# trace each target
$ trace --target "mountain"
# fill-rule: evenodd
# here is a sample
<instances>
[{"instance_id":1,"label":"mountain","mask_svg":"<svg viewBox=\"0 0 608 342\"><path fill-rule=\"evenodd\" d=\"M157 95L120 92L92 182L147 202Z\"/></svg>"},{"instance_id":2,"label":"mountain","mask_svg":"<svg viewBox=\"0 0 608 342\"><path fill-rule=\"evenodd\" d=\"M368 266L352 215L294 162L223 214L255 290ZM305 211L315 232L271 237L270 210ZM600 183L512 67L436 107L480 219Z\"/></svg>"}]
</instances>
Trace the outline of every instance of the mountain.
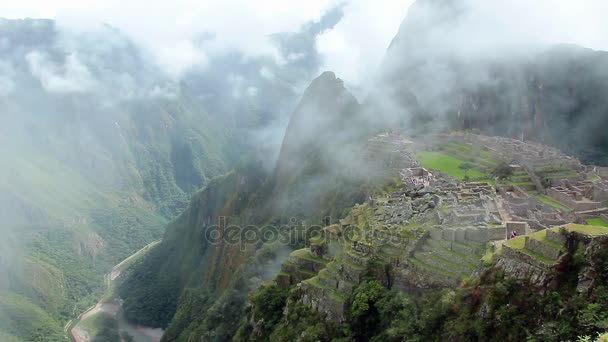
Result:
<instances>
[{"instance_id":1,"label":"mountain","mask_svg":"<svg viewBox=\"0 0 608 342\"><path fill-rule=\"evenodd\" d=\"M431 188L405 182L400 172L442 152L456 159L455 174L471 172L462 162L480 162L479 179L487 182L500 165L508 165L515 160L499 155L477 135L459 140L446 133L456 130L514 137L531 143L525 146L533 151L534 141L554 145L590 164L605 164L604 136L599 131L605 117L604 99L599 96L606 84L605 53L572 46L533 46L507 54L504 46L467 44L466 22L470 8L458 1L420 0L415 3L388 50L377 81L368 97L360 104L331 71L321 74L305 91L288 124L274 169L262 166L256 159L213 181L195 195L187 210L168 226L162 243L124 276L119 292L128 319L138 323L167 329L162 340L313 340L403 340L405 335L417 340L522 339L535 336L573 338L602 331L606 274L600 261L605 245L604 228L569 226L574 216L559 212L536 190L522 191L531 205L529 220L534 223L537 215L551 222L564 222L556 231L540 229L534 237L522 237L500 250L488 248L482 226L500 236L508 229L495 203L479 209L482 222L459 224L449 219L475 213L466 198L495 199L502 194L492 184L468 186L442 171ZM524 164L512 176L510 187L538 187L532 180L552 172L572 175L563 165L543 165L549 169L528 170ZM286 226L286 240L258 237L275 226ZM567 315L543 322L542 311L533 309L527 322L524 313L536 306ZM579 290L579 278L589 270L597 290ZM351 241L345 239L360 227L378 234ZM579 165L576 175L582 180L593 167ZM462 209L439 205L444 200L448 203L464 201ZM243 237L249 226L254 226L252 239ZM554 283L534 283L539 279L554 279ZM510 140L501 141L504 146L519 146ZM414 138L413 145L398 133ZM416 180L425 183L428 174ZM461 190L463 195L448 195Z\"/></svg>"},{"instance_id":2,"label":"mountain","mask_svg":"<svg viewBox=\"0 0 608 342\"><path fill-rule=\"evenodd\" d=\"M58 29L54 22L45 20L1 20L4 91L0 97L1 117L1 172L0 195L2 203L3 266L2 303L2 330L25 340L63 340L61 328L75 313L89 305L103 287L103 273L131 252L160 237L165 221L181 211L189 199L189 194L234 165L236 149L228 144L235 129L231 122L208 114L189 88L169 85L142 58L130 42L113 29L107 27L98 35L73 36Z\"/></svg>"},{"instance_id":3,"label":"mountain","mask_svg":"<svg viewBox=\"0 0 608 342\"><path fill-rule=\"evenodd\" d=\"M166 223L185 211L193 194L236 166L242 155L256 156L268 163L278 154L275 134L285 122L284 108L293 108L302 82L309 81L319 64L313 42L316 35L335 24L343 13L337 8L316 22L309 23L298 32L277 34L273 39L283 53L309 56L306 60L296 58L280 63L269 57L243 58L242 52L230 51L209 61L208 67L194 66L178 79L167 74L148 53L115 28L104 25L88 31L74 31L48 19L0 20L0 173L0 232L3 238L0 244L0 331L7 339L52 341L65 339L62 329L65 323L94 303L104 289L104 275L116 263L161 236Z\"/></svg>"},{"instance_id":4,"label":"mountain","mask_svg":"<svg viewBox=\"0 0 608 342\"><path fill-rule=\"evenodd\" d=\"M142 325L167 328L163 338L167 340L197 338L224 340L232 336L237 328L232 322L238 319L249 292L261 282L271 279L278 270L282 260L293 246L302 245L313 226L321 226L327 217L339 218L343 211L359 200L363 200L372 185L366 172L345 172L346 162L352 166L356 156L363 158L361 139L353 139L359 108L357 101L344 87L343 82L332 73L325 73L315 79L305 92L288 126L276 170L268 171L259 160L243 164L230 173L213 181L194 196L187 210L168 226L161 244L156 248L128 273L119 289L119 295L125 300L124 308L127 319ZM328 134L343 129L350 135ZM327 146L342 146L341 151L335 151ZM362 170L366 166L360 158ZM247 237L247 230L254 236ZM213 239L216 233L221 237Z\"/></svg>"},{"instance_id":5,"label":"mountain","mask_svg":"<svg viewBox=\"0 0 608 342\"><path fill-rule=\"evenodd\" d=\"M426 130L451 129L477 129L489 135L503 135L525 140L535 141L555 146L590 163L605 165L607 141L600 131L608 119L606 115L607 105L601 95L606 89L608 53L571 45L551 45L514 42L500 35L502 29L497 22L495 27L478 27L483 15L476 1L461 1L419 0L411 7L396 36L391 43L381 69L380 93L409 93L408 115L411 124ZM491 32L499 32L493 37Z\"/></svg>"}]
</instances>

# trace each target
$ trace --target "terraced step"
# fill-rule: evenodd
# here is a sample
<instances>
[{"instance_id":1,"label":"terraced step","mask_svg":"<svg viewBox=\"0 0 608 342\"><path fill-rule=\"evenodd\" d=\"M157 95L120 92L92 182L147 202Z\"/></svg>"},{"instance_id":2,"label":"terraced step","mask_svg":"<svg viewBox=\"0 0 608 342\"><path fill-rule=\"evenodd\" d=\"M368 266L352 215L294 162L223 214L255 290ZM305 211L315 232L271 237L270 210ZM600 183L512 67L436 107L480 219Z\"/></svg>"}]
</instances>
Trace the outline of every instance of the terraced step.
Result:
<instances>
[{"instance_id":1,"label":"terraced step","mask_svg":"<svg viewBox=\"0 0 608 342\"><path fill-rule=\"evenodd\" d=\"M457 241L443 240L432 240L434 241L438 241L443 247L456 252L464 254L477 255L483 255L485 251L485 246L472 242L466 243Z\"/></svg>"},{"instance_id":2,"label":"terraced step","mask_svg":"<svg viewBox=\"0 0 608 342\"><path fill-rule=\"evenodd\" d=\"M475 165L479 169L484 172L488 172L492 170L497 165L496 162L469 154L465 154L452 149L447 148L443 148L442 151L446 154L463 161L469 162Z\"/></svg>"},{"instance_id":3,"label":"terraced step","mask_svg":"<svg viewBox=\"0 0 608 342\"><path fill-rule=\"evenodd\" d=\"M559 228L554 228L546 230L545 234L546 240L558 245L563 246L564 246L566 242L566 238L561 232Z\"/></svg>"},{"instance_id":4,"label":"terraced step","mask_svg":"<svg viewBox=\"0 0 608 342\"><path fill-rule=\"evenodd\" d=\"M319 289L322 294L335 300L343 302L348 298L348 294L334 287L332 287L322 283L317 276L302 282L309 286Z\"/></svg>"},{"instance_id":5,"label":"terraced step","mask_svg":"<svg viewBox=\"0 0 608 342\"><path fill-rule=\"evenodd\" d=\"M428 252L416 252L414 255L416 259L424 262L425 263L444 270L468 275L472 273L476 269L470 265L466 263L457 263L453 261L447 260L438 255L434 253Z\"/></svg>"},{"instance_id":6,"label":"terraced step","mask_svg":"<svg viewBox=\"0 0 608 342\"><path fill-rule=\"evenodd\" d=\"M322 283L333 288L337 288L338 286L338 279L329 273L327 269L323 269L318 273L319 281Z\"/></svg>"},{"instance_id":7,"label":"terraced step","mask_svg":"<svg viewBox=\"0 0 608 342\"><path fill-rule=\"evenodd\" d=\"M555 246L555 245L547 241L543 241L527 236L525 243L525 248L548 259L556 260L564 253L564 249L559 246Z\"/></svg>"},{"instance_id":8,"label":"terraced step","mask_svg":"<svg viewBox=\"0 0 608 342\"><path fill-rule=\"evenodd\" d=\"M332 274L335 275L339 275L339 273L340 273L335 261L330 261L326 266L327 271Z\"/></svg>"},{"instance_id":9,"label":"terraced step","mask_svg":"<svg viewBox=\"0 0 608 342\"><path fill-rule=\"evenodd\" d=\"M347 294L351 294L353 293L355 288L357 287L358 283L349 280L344 278L340 278L338 281L338 289L344 293Z\"/></svg>"},{"instance_id":10,"label":"terraced step","mask_svg":"<svg viewBox=\"0 0 608 342\"><path fill-rule=\"evenodd\" d=\"M313 256L308 248L305 248L294 251L289 255L288 260L291 263L297 265L302 269L306 269L313 272L317 272L324 268L327 263L325 259Z\"/></svg>"},{"instance_id":11,"label":"terraced step","mask_svg":"<svg viewBox=\"0 0 608 342\"><path fill-rule=\"evenodd\" d=\"M364 268L368 265L370 260L369 257L360 255L355 253L351 251L347 251L344 255L344 260L347 260L354 264L358 265Z\"/></svg>"},{"instance_id":12,"label":"terraced step","mask_svg":"<svg viewBox=\"0 0 608 342\"><path fill-rule=\"evenodd\" d=\"M525 248L518 250L518 251L532 257L537 260L549 266L554 264L556 260L554 259L548 258L543 255L536 252L527 248Z\"/></svg>"},{"instance_id":13,"label":"terraced step","mask_svg":"<svg viewBox=\"0 0 608 342\"><path fill-rule=\"evenodd\" d=\"M423 250L428 251L437 251L443 255L449 260L456 259L461 259L466 262L467 262L473 266L478 265L481 258L481 254L473 253L468 251L464 253L453 249L452 246L447 247L439 242L435 240L427 240L427 245L423 246Z\"/></svg>"},{"instance_id":14,"label":"terraced step","mask_svg":"<svg viewBox=\"0 0 608 342\"><path fill-rule=\"evenodd\" d=\"M283 262L282 267L282 272L292 275L299 275L312 277L318 273L305 268L303 268L299 265L291 263L289 260L287 260Z\"/></svg>"},{"instance_id":15,"label":"terraced step","mask_svg":"<svg viewBox=\"0 0 608 342\"><path fill-rule=\"evenodd\" d=\"M555 259L549 258L530 249L526 247L527 236L520 236L507 241L503 246L503 252L510 250L515 253L519 253L524 254L541 265L549 266L555 264Z\"/></svg>"},{"instance_id":16,"label":"terraced step","mask_svg":"<svg viewBox=\"0 0 608 342\"><path fill-rule=\"evenodd\" d=\"M469 275L465 275L467 274L456 273L451 270L447 270L434 266L416 258L417 257L415 257L408 259L409 262L423 270L427 270L428 272L440 274L446 277L454 279L456 284Z\"/></svg>"},{"instance_id":17,"label":"terraced step","mask_svg":"<svg viewBox=\"0 0 608 342\"><path fill-rule=\"evenodd\" d=\"M553 179L557 179L574 178L578 177L579 175L575 173L571 172L557 172L553 173L549 173L543 174L541 176L545 178Z\"/></svg>"},{"instance_id":18,"label":"terraced step","mask_svg":"<svg viewBox=\"0 0 608 342\"><path fill-rule=\"evenodd\" d=\"M565 253L566 249L564 245L564 241L559 237L564 237L560 234L557 238L552 236L553 230L544 230L539 232L526 236L525 246L526 248L547 258L555 260L561 255ZM561 242L557 242L549 239L549 237L556 239Z\"/></svg>"},{"instance_id":19,"label":"terraced step","mask_svg":"<svg viewBox=\"0 0 608 342\"><path fill-rule=\"evenodd\" d=\"M299 265L293 264L286 260L282 265L281 271L277 274L276 281L278 283L286 286L295 284L304 280L309 279L317 275L316 273L306 269L301 268Z\"/></svg>"},{"instance_id":20,"label":"terraced step","mask_svg":"<svg viewBox=\"0 0 608 342\"><path fill-rule=\"evenodd\" d=\"M389 245L385 245L381 247L381 253L392 257L399 258L405 254L405 249L396 247Z\"/></svg>"}]
</instances>

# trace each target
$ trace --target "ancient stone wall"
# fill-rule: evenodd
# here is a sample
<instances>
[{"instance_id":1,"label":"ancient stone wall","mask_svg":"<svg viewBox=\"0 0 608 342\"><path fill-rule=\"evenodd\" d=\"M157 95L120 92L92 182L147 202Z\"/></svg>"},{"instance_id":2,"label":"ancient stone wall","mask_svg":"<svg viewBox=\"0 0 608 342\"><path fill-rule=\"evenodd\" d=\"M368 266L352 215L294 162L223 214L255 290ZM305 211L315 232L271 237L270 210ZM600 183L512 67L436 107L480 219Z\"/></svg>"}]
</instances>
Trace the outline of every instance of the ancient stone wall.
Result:
<instances>
[{"instance_id":1,"label":"ancient stone wall","mask_svg":"<svg viewBox=\"0 0 608 342\"><path fill-rule=\"evenodd\" d=\"M548 188L547 191L547 196L577 211L584 211L596 209L601 207L601 203L599 202L585 200L579 201L576 200L567 193L559 190L561 188Z\"/></svg>"},{"instance_id":2,"label":"ancient stone wall","mask_svg":"<svg viewBox=\"0 0 608 342\"><path fill-rule=\"evenodd\" d=\"M520 236L525 235L529 232L529 228L528 223L524 222L507 222L506 225L508 233L509 234L514 231Z\"/></svg>"}]
</instances>

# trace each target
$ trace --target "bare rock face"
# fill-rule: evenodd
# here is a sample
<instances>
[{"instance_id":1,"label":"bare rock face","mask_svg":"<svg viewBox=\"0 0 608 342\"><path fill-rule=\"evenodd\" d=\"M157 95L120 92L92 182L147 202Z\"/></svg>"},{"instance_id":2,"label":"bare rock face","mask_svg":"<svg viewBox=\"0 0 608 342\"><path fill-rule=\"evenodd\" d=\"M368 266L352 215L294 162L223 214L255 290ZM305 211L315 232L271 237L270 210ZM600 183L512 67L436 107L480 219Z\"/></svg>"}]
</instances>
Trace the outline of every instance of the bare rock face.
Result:
<instances>
[{"instance_id":1,"label":"bare rock face","mask_svg":"<svg viewBox=\"0 0 608 342\"><path fill-rule=\"evenodd\" d=\"M82 236L75 236L72 243L72 247L76 253L80 256L84 256L94 258L102 251L105 246L105 241L96 233L92 232Z\"/></svg>"},{"instance_id":2,"label":"bare rock face","mask_svg":"<svg viewBox=\"0 0 608 342\"><path fill-rule=\"evenodd\" d=\"M346 321L347 303L344 299L331 295L331 292L321 287L311 286L307 282L298 283L298 289L302 294L301 300L303 304L309 306L313 309L325 315L328 320L336 322L342 322Z\"/></svg>"},{"instance_id":3,"label":"bare rock face","mask_svg":"<svg viewBox=\"0 0 608 342\"><path fill-rule=\"evenodd\" d=\"M549 283L550 279L551 268L550 265L545 265L530 258L523 254L515 252L508 248L503 248L503 255L497 262L496 266L504 271L505 275L524 281L529 281L533 286L544 287Z\"/></svg>"},{"instance_id":4,"label":"bare rock face","mask_svg":"<svg viewBox=\"0 0 608 342\"><path fill-rule=\"evenodd\" d=\"M292 176L305 164L308 155L315 145L324 144L331 142L347 118L358 110L359 104L352 94L344 86L344 82L332 72L325 72L312 82L305 92L299 104L291 118L285 134L279 157L276 176L276 191L284 190Z\"/></svg>"},{"instance_id":5,"label":"bare rock face","mask_svg":"<svg viewBox=\"0 0 608 342\"><path fill-rule=\"evenodd\" d=\"M602 252L608 248L608 236L597 237L589 240L588 237L584 236L578 235L579 238L583 238L587 243L583 242L585 250L584 255L586 260L589 260L589 264L581 269L578 275L577 292L584 294L589 294L593 289L595 284L594 280L598 272L597 268L597 264L600 258L602 258ZM576 238L577 234L572 237Z\"/></svg>"}]
</instances>

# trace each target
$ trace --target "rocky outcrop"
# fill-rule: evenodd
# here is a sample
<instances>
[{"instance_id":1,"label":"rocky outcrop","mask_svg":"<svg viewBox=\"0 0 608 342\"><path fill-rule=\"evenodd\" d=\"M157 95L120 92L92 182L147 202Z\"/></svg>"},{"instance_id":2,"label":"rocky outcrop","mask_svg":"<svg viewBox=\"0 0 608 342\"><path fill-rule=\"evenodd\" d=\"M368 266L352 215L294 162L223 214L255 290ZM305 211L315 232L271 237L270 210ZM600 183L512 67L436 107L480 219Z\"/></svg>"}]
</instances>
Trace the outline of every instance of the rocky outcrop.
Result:
<instances>
[{"instance_id":1,"label":"rocky outcrop","mask_svg":"<svg viewBox=\"0 0 608 342\"><path fill-rule=\"evenodd\" d=\"M89 257L94 258L102 251L105 245L104 240L96 233L92 232L85 235L78 235L73 238L72 247L76 254L80 256L85 256Z\"/></svg>"}]
</instances>

